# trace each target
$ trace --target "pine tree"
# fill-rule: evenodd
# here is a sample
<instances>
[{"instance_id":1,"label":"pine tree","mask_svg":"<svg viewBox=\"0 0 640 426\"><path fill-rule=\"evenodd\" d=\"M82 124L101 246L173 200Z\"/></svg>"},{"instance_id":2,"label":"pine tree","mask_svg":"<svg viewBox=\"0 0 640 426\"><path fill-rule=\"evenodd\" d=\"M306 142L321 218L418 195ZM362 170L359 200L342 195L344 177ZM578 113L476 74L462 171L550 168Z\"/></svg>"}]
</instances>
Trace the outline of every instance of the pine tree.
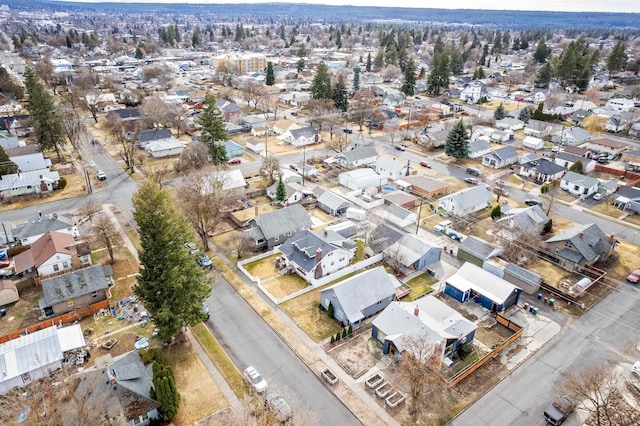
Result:
<instances>
[{"instance_id":1,"label":"pine tree","mask_svg":"<svg viewBox=\"0 0 640 426\"><path fill-rule=\"evenodd\" d=\"M353 68L354 75L353 80L353 93L355 93L359 91L360 87L360 74L361 70L359 66L357 66Z\"/></svg>"},{"instance_id":2,"label":"pine tree","mask_svg":"<svg viewBox=\"0 0 640 426\"><path fill-rule=\"evenodd\" d=\"M434 54L432 61L432 70L427 81L427 91L433 95L438 95L441 89L448 88L449 84L450 68L449 55L445 52Z\"/></svg>"},{"instance_id":3,"label":"pine tree","mask_svg":"<svg viewBox=\"0 0 640 426\"><path fill-rule=\"evenodd\" d=\"M415 93L415 85L416 81L415 68L415 63L413 58L409 58L404 68L404 79L403 83L401 87L401 91L407 96L413 96Z\"/></svg>"},{"instance_id":4,"label":"pine tree","mask_svg":"<svg viewBox=\"0 0 640 426\"><path fill-rule=\"evenodd\" d=\"M275 201L282 203L285 201L287 196L286 189L284 181L283 181L281 177L278 182L277 188L276 190Z\"/></svg>"},{"instance_id":5,"label":"pine tree","mask_svg":"<svg viewBox=\"0 0 640 426\"><path fill-rule=\"evenodd\" d=\"M15 163L10 161L9 157L4 148L0 145L0 176L17 173L18 167Z\"/></svg>"},{"instance_id":6,"label":"pine tree","mask_svg":"<svg viewBox=\"0 0 640 426\"><path fill-rule=\"evenodd\" d=\"M330 302L328 307L327 310L327 314L329 318L333 318L334 314L334 308L331 302Z\"/></svg>"},{"instance_id":7,"label":"pine tree","mask_svg":"<svg viewBox=\"0 0 640 426\"><path fill-rule=\"evenodd\" d=\"M297 68L297 72L300 73L304 70L306 64L305 63L304 59L301 58L297 63L296 68Z\"/></svg>"},{"instance_id":8,"label":"pine tree","mask_svg":"<svg viewBox=\"0 0 640 426\"><path fill-rule=\"evenodd\" d=\"M325 63L321 62L318 67L315 75L311 85L311 95L312 99L332 99L332 95L331 82L327 67Z\"/></svg>"},{"instance_id":9,"label":"pine tree","mask_svg":"<svg viewBox=\"0 0 640 426\"><path fill-rule=\"evenodd\" d=\"M540 88L548 88L552 78L553 70L550 63L547 62L539 69L535 81L535 85Z\"/></svg>"},{"instance_id":10,"label":"pine tree","mask_svg":"<svg viewBox=\"0 0 640 426\"><path fill-rule=\"evenodd\" d=\"M468 158L469 150L469 134L464 124L463 120L459 120L448 133L445 144L445 151L446 155L459 159L464 158Z\"/></svg>"},{"instance_id":11,"label":"pine tree","mask_svg":"<svg viewBox=\"0 0 640 426\"><path fill-rule=\"evenodd\" d=\"M207 92L203 104L203 109L197 119L197 124L201 126L199 140L208 147L213 165L224 165L228 161L226 149L223 142L228 138L226 130L220 110L216 104L216 99L212 92Z\"/></svg>"},{"instance_id":12,"label":"pine tree","mask_svg":"<svg viewBox=\"0 0 640 426\"><path fill-rule=\"evenodd\" d=\"M506 114L504 106L502 102L501 102L494 112L494 118L497 120L501 120L505 118Z\"/></svg>"},{"instance_id":13,"label":"pine tree","mask_svg":"<svg viewBox=\"0 0 640 426\"><path fill-rule=\"evenodd\" d=\"M194 325L204 320L206 316L202 309L203 301L211 294L211 283L184 244L192 239L193 231L180 209L167 190L150 181L145 181L132 198L134 210L133 215L139 227L141 249L139 253L141 269L134 292L143 301L145 308L150 314L159 330L159 338L168 342L183 326Z\"/></svg>"},{"instance_id":14,"label":"pine tree","mask_svg":"<svg viewBox=\"0 0 640 426\"><path fill-rule=\"evenodd\" d=\"M267 71L265 83L268 86L273 86L275 83L275 78L273 64L270 60L268 63L267 61Z\"/></svg>"},{"instance_id":15,"label":"pine tree","mask_svg":"<svg viewBox=\"0 0 640 426\"><path fill-rule=\"evenodd\" d=\"M175 382L175 376L171 367L161 365L155 361L153 363L153 376L152 380L153 386L150 393L153 399L156 399L160 405L159 410L162 419L168 421L174 418L177 414L181 397L177 389Z\"/></svg>"},{"instance_id":16,"label":"pine tree","mask_svg":"<svg viewBox=\"0 0 640 426\"><path fill-rule=\"evenodd\" d=\"M372 61L371 54L372 53L368 52L366 64L365 70L367 71L365 72L370 72L372 68Z\"/></svg>"},{"instance_id":17,"label":"pine tree","mask_svg":"<svg viewBox=\"0 0 640 426\"><path fill-rule=\"evenodd\" d=\"M545 37L542 37L538 43L535 51L533 57L537 62L541 63L545 63L549 57L551 52L549 48L547 47Z\"/></svg>"},{"instance_id":18,"label":"pine tree","mask_svg":"<svg viewBox=\"0 0 640 426\"><path fill-rule=\"evenodd\" d=\"M611 51L607 59L607 68L612 75L624 68L628 60L628 56L625 51L625 46L620 40Z\"/></svg>"},{"instance_id":19,"label":"pine tree","mask_svg":"<svg viewBox=\"0 0 640 426\"><path fill-rule=\"evenodd\" d=\"M523 122L526 123L527 123L530 121L531 117L531 111L529 108L525 108L520 111L518 119Z\"/></svg>"},{"instance_id":20,"label":"pine tree","mask_svg":"<svg viewBox=\"0 0 640 426\"><path fill-rule=\"evenodd\" d=\"M348 108L348 96L347 92L346 85L342 76L340 75L332 91L333 95L333 99L335 108L343 112L346 112Z\"/></svg>"}]
</instances>

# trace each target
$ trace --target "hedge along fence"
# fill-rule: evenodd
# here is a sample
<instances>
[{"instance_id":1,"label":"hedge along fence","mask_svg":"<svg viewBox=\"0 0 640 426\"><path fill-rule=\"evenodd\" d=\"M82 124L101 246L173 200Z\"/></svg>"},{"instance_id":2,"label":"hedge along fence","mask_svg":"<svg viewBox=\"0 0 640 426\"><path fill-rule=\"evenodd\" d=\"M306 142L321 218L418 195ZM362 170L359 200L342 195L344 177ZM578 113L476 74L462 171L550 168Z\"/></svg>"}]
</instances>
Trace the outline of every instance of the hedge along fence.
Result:
<instances>
[{"instance_id":1,"label":"hedge along fence","mask_svg":"<svg viewBox=\"0 0 640 426\"><path fill-rule=\"evenodd\" d=\"M109 300L104 300L84 307L77 308L72 311L48 319L37 323L14 332L9 333L0 337L0 343L4 343L10 340L17 339L22 335L31 333L53 326L60 326L64 324L69 324L90 316L102 309L109 309Z\"/></svg>"}]
</instances>

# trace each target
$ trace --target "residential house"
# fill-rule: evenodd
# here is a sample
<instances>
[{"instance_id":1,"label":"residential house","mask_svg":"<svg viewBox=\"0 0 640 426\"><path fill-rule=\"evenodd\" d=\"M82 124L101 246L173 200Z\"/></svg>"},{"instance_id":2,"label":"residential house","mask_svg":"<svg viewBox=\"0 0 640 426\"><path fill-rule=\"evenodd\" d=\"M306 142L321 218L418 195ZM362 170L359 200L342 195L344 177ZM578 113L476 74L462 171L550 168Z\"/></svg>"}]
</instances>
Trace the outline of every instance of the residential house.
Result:
<instances>
[{"instance_id":1,"label":"residential house","mask_svg":"<svg viewBox=\"0 0 640 426\"><path fill-rule=\"evenodd\" d=\"M606 107L615 110L619 112L627 112L631 111L635 107L635 103L633 99L621 98L615 98L609 99L606 103Z\"/></svg>"},{"instance_id":2,"label":"residential house","mask_svg":"<svg viewBox=\"0 0 640 426\"><path fill-rule=\"evenodd\" d=\"M368 167L375 164L378 155L374 147L361 147L339 153L335 156L341 167L360 167L364 166Z\"/></svg>"},{"instance_id":3,"label":"residential house","mask_svg":"<svg viewBox=\"0 0 640 426\"><path fill-rule=\"evenodd\" d=\"M394 204L387 204L373 210L373 214L392 224L401 228L415 224L417 220L417 215L410 210Z\"/></svg>"},{"instance_id":4,"label":"residential house","mask_svg":"<svg viewBox=\"0 0 640 426\"><path fill-rule=\"evenodd\" d=\"M461 101L473 104L477 103L481 98L487 96L486 88L484 84L478 80L473 80L465 85L462 89L459 97Z\"/></svg>"},{"instance_id":5,"label":"residential house","mask_svg":"<svg viewBox=\"0 0 640 426\"><path fill-rule=\"evenodd\" d=\"M373 229L369 229L368 244L364 247L367 254L371 256L381 253L388 247L392 245L403 237L407 233L390 224L385 223L381 223Z\"/></svg>"},{"instance_id":6,"label":"residential house","mask_svg":"<svg viewBox=\"0 0 640 426\"><path fill-rule=\"evenodd\" d=\"M333 317L338 320L345 326L351 325L354 329L360 327L365 319L381 311L391 303L397 289L402 284L392 275L387 273L383 265L360 273L337 284L322 290L320 296L320 304L326 311L333 310Z\"/></svg>"},{"instance_id":7,"label":"residential house","mask_svg":"<svg viewBox=\"0 0 640 426\"><path fill-rule=\"evenodd\" d=\"M41 152L36 152L28 154L20 155L9 155L9 160L15 164L20 172L27 172L39 170L44 169L48 169L52 164L50 158L45 158Z\"/></svg>"},{"instance_id":8,"label":"residential house","mask_svg":"<svg viewBox=\"0 0 640 426\"><path fill-rule=\"evenodd\" d=\"M430 265L441 260L442 248L432 245L412 234L405 234L402 238L384 250L386 262L393 267L406 273L424 270Z\"/></svg>"},{"instance_id":9,"label":"residential house","mask_svg":"<svg viewBox=\"0 0 640 426\"><path fill-rule=\"evenodd\" d=\"M577 109L569 118L569 122L576 126L582 126L584 122L584 119L594 114L593 113L592 111L581 109Z\"/></svg>"},{"instance_id":10,"label":"residential house","mask_svg":"<svg viewBox=\"0 0 640 426\"><path fill-rule=\"evenodd\" d=\"M489 190L483 185L478 185L440 198L438 205L438 209L444 212L458 216L465 216L482 210L490 206L493 199L493 196Z\"/></svg>"},{"instance_id":11,"label":"residential house","mask_svg":"<svg viewBox=\"0 0 640 426\"><path fill-rule=\"evenodd\" d=\"M640 189L635 187L622 186L618 189L617 196L614 201L614 205L619 208L627 212L640 213Z\"/></svg>"},{"instance_id":12,"label":"residential house","mask_svg":"<svg viewBox=\"0 0 640 426\"><path fill-rule=\"evenodd\" d=\"M574 195L582 198L586 198L597 192L599 183L599 179L570 171L569 171L561 178L560 184L560 188Z\"/></svg>"},{"instance_id":13,"label":"residential house","mask_svg":"<svg viewBox=\"0 0 640 426\"><path fill-rule=\"evenodd\" d=\"M216 105L220 110L222 117L224 121L235 122L239 121L243 110L240 106L233 102L229 101L225 99L220 98L216 100Z\"/></svg>"},{"instance_id":14,"label":"residential house","mask_svg":"<svg viewBox=\"0 0 640 426\"><path fill-rule=\"evenodd\" d=\"M485 155L491 151L491 146L489 142L485 140L479 139L480 140L473 141L469 143L468 147L469 155L468 153L469 158L473 159L481 157Z\"/></svg>"},{"instance_id":15,"label":"residential house","mask_svg":"<svg viewBox=\"0 0 640 426\"><path fill-rule=\"evenodd\" d=\"M525 136L525 137L522 141L522 147L528 149L536 151L544 148L544 140L533 136Z\"/></svg>"},{"instance_id":16,"label":"residential house","mask_svg":"<svg viewBox=\"0 0 640 426\"><path fill-rule=\"evenodd\" d=\"M3 175L0 180L0 200L22 195L36 194L52 192L58 188L60 177L58 172L47 169L41 169L32 171Z\"/></svg>"},{"instance_id":17,"label":"residential house","mask_svg":"<svg viewBox=\"0 0 640 426\"><path fill-rule=\"evenodd\" d=\"M292 129L288 130L282 135L282 139L293 146L300 147L315 144L321 143L321 136L317 129L313 127L302 127L304 128Z\"/></svg>"},{"instance_id":18,"label":"residential house","mask_svg":"<svg viewBox=\"0 0 640 426\"><path fill-rule=\"evenodd\" d=\"M326 230L320 231L313 231L305 230L298 232L281 245L279 249L283 254L292 270L308 282L314 279L318 279L338 271L349 265L355 255L356 245L352 240L343 237L337 232Z\"/></svg>"},{"instance_id":19,"label":"residential house","mask_svg":"<svg viewBox=\"0 0 640 426\"><path fill-rule=\"evenodd\" d=\"M255 249L270 248L283 243L290 237L302 230L309 229L312 224L310 217L304 207L299 204L296 204L280 209L258 215L249 222L249 229L245 231L251 238Z\"/></svg>"},{"instance_id":20,"label":"residential house","mask_svg":"<svg viewBox=\"0 0 640 426\"><path fill-rule=\"evenodd\" d=\"M613 234L609 237L595 224L587 224L574 226L545 241L547 245L547 252L554 253L559 265L568 270L576 270L588 265L591 266L599 262L607 260L613 252L615 241Z\"/></svg>"},{"instance_id":21,"label":"residential house","mask_svg":"<svg viewBox=\"0 0 640 426\"><path fill-rule=\"evenodd\" d=\"M556 126L551 123L532 119L524 125L524 133L526 136L530 136L538 138L545 139L549 138L554 131Z\"/></svg>"},{"instance_id":22,"label":"residential house","mask_svg":"<svg viewBox=\"0 0 640 426\"><path fill-rule=\"evenodd\" d=\"M432 198L447 192L449 185L441 180L428 177L427 176L418 174L418 175L407 176L395 182L398 187L406 191L421 197Z\"/></svg>"},{"instance_id":23,"label":"residential house","mask_svg":"<svg viewBox=\"0 0 640 426\"><path fill-rule=\"evenodd\" d=\"M524 129L524 122L516 118L508 117L496 121L495 126L496 128L504 130L509 130L513 132Z\"/></svg>"},{"instance_id":24,"label":"residential house","mask_svg":"<svg viewBox=\"0 0 640 426\"><path fill-rule=\"evenodd\" d=\"M284 183L286 193L285 198L283 202L284 205L294 204L301 201L309 195L310 195L310 191L306 189L301 185L293 182L289 183ZM275 200L277 195L277 189L279 185L278 180L273 185L267 188L267 195L271 200Z\"/></svg>"},{"instance_id":25,"label":"residential house","mask_svg":"<svg viewBox=\"0 0 640 426\"><path fill-rule=\"evenodd\" d=\"M493 168L498 169L506 167L518 163L519 155L517 151L511 146L506 146L491 152L484 155L482 161L482 165Z\"/></svg>"},{"instance_id":26,"label":"residential house","mask_svg":"<svg viewBox=\"0 0 640 426\"><path fill-rule=\"evenodd\" d=\"M19 140L17 136L12 134L5 130L0 130L0 146L6 151L12 149L23 147L24 143ZM39 152L37 146L32 146L30 147L35 148L34 151L28 153ZM13 154L6 153L10 156Z\"/></svg>"},{"instance_id":27,"label":"residential house","mask_svg":"<svg viewBox=\"0 0 640 426\"><path fill-rule=\"evenodd\" d=\"M243 127L248 128L252 130L252 135L254 129L264 129L265 132L268 129L269 125L268 121L264 114L253 114L251 115L247 115L242 118L242 123Z\"/></svg>"},{"instance_id":28,"label":"residential house","mask_svg":"<svg viewBox=\"0 0 640 426\"><path fill-rule=\"evenodd\" d=\"M579 161L582 165L582 171L585 173L589 173L596 169L595 168L596 162L588 158L583 157L566 152L557 152L554 162L568 170L576 163Z\"/></svg>"},{"instance_id":29,"label":"residential house","mask_svg":"<svg viewBox=\"0 0 640 426\"><path fill-rule=\"evenodd\" d=\"M67 398L61 407L68 416L62 424L72 424L76 421L73 400L82 400L86 407L93 407L85 414L90 424L100 424L104 418L111 419L117 419L118 424L129 426L146 426L159 419L159 403L150 397L153 386L153 367L155 363L143 364L138 351L131 351L114 359L108 354L96 360L96 367L84 370L77 375L79 382L75 390L75 398Z\"/></svg>"},{"instance_id":30,"label":"residential house","mask_svg":"<svg viewBox=\"0 0 640 426\"><path fill-rule=\"evenodd\" d=\"M586 158L588 158L591 156L591 152L587 148L575 146L565 146L562 151L563 152L575 155Z\"/></svg>"},{"instance_id":31,"label":"residential house","mask_svg":"<svg viewBox=\"0 0 640 426\"><path fill-rule=\"evenodd\" d=\"M339 217L345 214L348 208L351 207L351 203L346 200L340 196L331 191L325 191L317 197L317 207L334 217Z\"/></svg>"},{"instance_id":32,"label":"residential house","mask_svg":"<svg viewBox=\"0 0 640 426\"><path fill-rule=\"evenodd\" d=\"M597 138L589 141L581 147L588 149L593 152L597 152L604 153L608 155L619 156L626 150L631 148L632 146L630 143L622 142L618 140L614 140L606 138Z\"/></svg>"},{"instance_id":33,"label":"residential house","mask_svg":"<svg viewBox=\"0 0 640 426\"><path fill-rule=\"evenodd\" d=\"M545 158L532 161L520 165L520 170L519 174L526 177L533 178L537 183L542 184L559 180L563 175L566 169L563 167Z\"/></svg>"},{"instance_id":34,"label":"residential house","mask_svg":"<svg viewBox=\"0 0 640 426\"><path fill-rule=\"evenodd\" d=\"M39 307L45 317L57 316L77 309L86 307L93 304L107 299L106 291L108 290L109 283L102 265L98 264L79 269L49 278L43 279L41 283L44 296L39 302Z\"/></svg>"},{"instance_id":35,"label":"residential house","mask_svg":"<svg viewBox=\"0 0 640 426\"><path fill-rule=\"evenodd\" d=\"M13 340L0 344L0 365L2 372L0 376L0 394L5 394L16 387L24 387L32 382L48 376L63 367L63 362L67 353L85 346L85 342L80 324L76 324L60 328L53 326L23 335Z\"/></svg>"},{"instance_id":36,"label":"residential house","mask_svg":"<svg viewBox=\"0 0 640 426\"><path fill-rule=\"evenodd\" d=\"M549 218L538 205L523 207L512 207L508 204L501 205L501 217L496 220L496 224L499 228L498 234L507 240L515 240L520 238L524 235L541 234Z\"/></svg>"},{"instance_id":37,"label":"residential house","mask_svg":"<svg viewBox=\"0 0 640 426\"><path fill-rule=\"evenodd\" d=\"M49 231L55 231L67 234L77 239L80 235L76 224L69 213L53 213L50 215L40 216L13 223L11 232L15 240L19 241L21 245L25 246L33 244L39 238Z\"/></svg>"},{"instance_id":38,"label":"residential house","mask_svg":"<svg viewBox=\"0 0 640 426\"><path fill-rule=\"evenodd\" d=\"M581 128L577 127L573 127L568 129L564 128L560 131L554 133L551 138L552 142L562 145L570 145L574 146L581 145L587 142L591 139L592 135L587 131Z\"/></svg>"},{"instance_id":39,"label":"residential house","mask_svg":"<svg viewBox=\"0 0 640 426\"><path fill-rule=\"evenodd\" d=\"M467 262L469 262L480 267L488 260L502 255L502 249L481 238L473 236L469 236L460 243L457 253L457 258Z\"/></svg>"},{"instance_id":40,"label":"residential house","mask_svg":"<svg viewBox=\"0 0 640 426\"><path fill-rule=\"evenodd\" d=\"M437 355L440 360L451 359L462 343L472 343L477 326L457 311L438 299L430 295L411 302L393 302L388 306L375 318L372 324L372 337L382 345L382 353L392 355L412 349L408 339L419 339L431 344L438 350Z\"/></svg>"},{"instance_id":41,"label":"residential house","mask_svg":"<svg viewBox=\"0 0 640 426\"><path fill-rule=\"evenodd\" d=\"M0 307L12 304L19 300L19 293L15 282L11 280L7 279L0 279Z\"/></svg>"},{"instance_id":42,"label":"residential house","mask_svg":"<svg viewBox=\"0 0 640 426\"><path fill-rule=\"evenodd\" d=\"M138 147L144 149L152 142L156 141L169 140L173 139L173 137L170 129L166 128L160 129L149 129L140 131L137 136L137 143L136 141Z\"/></svg>"},{"instance_id":43,"label":"residential house","mask_svg":"<svg viewBox=\"0 0 640 426\"><path fill-rule=\"evenodd\" d=\"M374 187L378 188L387 183L387 178L380 175L370 168L361 168L350 171L341 173L338 176L338 181L341 185L354 190L361 190L370 187Z\"/></svg>"},{"instance_id":44,"label":"residential house","mask_svg":"<svg viewBox=\"0 0 640 426\"><path fill-rule=\"evenodd\" d=\"M616 133L620 132L626 129L627 125L628 125L628 121L618 114L612 114L614 115L606 116L605 129L607 132Z\"/></svg>"},{"instance_id":45,"label":"residential house","mask_svg":"<svg viewBox=\"0 0 640 426\"><path fill-rule=\"evenodd\" d=\"M376 160L375 167L376 172L381 176L394 181L401 179L409 175L410 169L410 165L409 161L399 161L385 156L381 156Z\"/></svg>"},{"instance_id":46,"label":"residential house","mask_svg":"<svg viewBox=\"0 0 640 426\"><path fill-rule=\"evenodd\" d=\"M154 158L162 158L172 156L177 156L181 154L184 148L184 143L178 139L172 138L167 138L169 139L155 140L150 142L146 144L146 150L149 155Z\"/></svg>"},{"instance_id":47,"label":"residential house","mask_svg":"<svg viewBox=\"0 0 640 426\"><path fill-rule=\"evenodd\" d=\"M383 193L381 197L385 200L386 204L394 204L406 209L411 209L419 205L419 198L404 191L395 190L387 193Z\"/></svg>"},{"instance_id":48,"label":"residential house","mask_svg":"<svg viewBox=\"0 0 640 426\"><path fill-rule=\"evenodd\" d=\"M228 199L242 199L244 196L246 188L248 185L243 175L241 170L236 168L231 170L217 170L212 172L205 177L202 178L201 185L201 191L205 194L209 194L219 190L223 191Z\"/></svg>"},{"instance_id":49,"label":"residential house","mask_svg":"<svg viewBox=\"0 0 640 426\"><path fill-rule=\"evenodd\" d=\"M73 253L71 249L75 244L74 238L68 234L55 231L48 231L35 241L32 245L30 249L20 253L14 257L15 267L15 273L18 274L29 271L35 268L39 276L45 276L72 268L72 261Z\"/></svg>"},{"instance_id":50,"label":"residential house","mask_svg":"<svg viewBox=\"0 0 640 426\"><path fill-rule=\"evenodd\" d=\"M634 122L636 123L632 123L628 132L629 136L636 137L636 138L640 137L640 122Z\"/></svg>"},{"instance_id":51,"label":"residential house","mask_svg":"<svg viewBox=\"0 0 640 426\"><path fill-rule=\"evenodd\" d=\"M279 119L272 124L271 129L275 134L282 135L291 130L299 128L297 124L290 120L284 119Z\"/></svg>"},{"instance_id":52,"label":"residential house","mask_svg":"<svg viewBox=\"0 0 640 426\"><path fill-rule=\"evenodd\" d=\"M10 134L18 136L25 136L31 123L30 115L14 115L12 116L6 116L0 117L0 130L4 130L9 132Z\"/></svg>"},{"instance_id":53,"label":"residential house","mask_svg":"<svg viewBox=\"0 0 640 426\"><path fill-rule=\"evenodd\" d=\"M466 262L459 269L455 274L446 279L444 293L460 303L465 303L472 300L492 312L501 313L513 306L518 304L521 293L521 289L509 282L476 265Z\"/></svg>"}]
</instances>

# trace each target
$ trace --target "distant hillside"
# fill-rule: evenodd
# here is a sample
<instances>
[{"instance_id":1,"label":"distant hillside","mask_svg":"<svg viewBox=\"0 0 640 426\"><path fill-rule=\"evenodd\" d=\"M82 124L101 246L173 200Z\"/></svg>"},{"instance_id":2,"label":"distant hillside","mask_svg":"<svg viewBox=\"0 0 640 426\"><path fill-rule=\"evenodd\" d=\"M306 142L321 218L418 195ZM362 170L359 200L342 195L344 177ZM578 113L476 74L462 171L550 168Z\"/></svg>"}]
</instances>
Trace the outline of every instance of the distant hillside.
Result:
<instances>
[{"instance_id":1,"label":"distant hillside","mask_svg":"<svg viewBox=\"0 0 640 426\"><path fill-rule=\"evenodd\" d=\"M421 9L314 5L290 3L246 4L209 4L205 5L189 4L123 3L79 3L44 0L0 0L14 10L45 9L61 11L81 10L107 12L149 13L150 12L183 15L196 14L200 16L239 18L243 17L278 18L286 17L308 21L350 22L387 21L401 21L417 23L462 24L488 26L494 26L500 29L550 28L556 29L573 28L633 28L640 29L640 13L557 12L503 11L475 10Z\"/></svg>"}]
</instances>

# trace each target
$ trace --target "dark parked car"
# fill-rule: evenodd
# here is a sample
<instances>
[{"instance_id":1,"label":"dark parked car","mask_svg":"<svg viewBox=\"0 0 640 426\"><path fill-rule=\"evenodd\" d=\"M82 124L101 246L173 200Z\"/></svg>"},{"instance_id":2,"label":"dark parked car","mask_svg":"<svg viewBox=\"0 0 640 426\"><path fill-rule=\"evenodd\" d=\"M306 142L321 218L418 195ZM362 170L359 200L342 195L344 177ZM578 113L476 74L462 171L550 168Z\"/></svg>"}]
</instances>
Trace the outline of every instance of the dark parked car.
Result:
<instances>
[{"instance_id":1,"label":"dark parked car","mask_svg":"<svg viewBox=\"0 0 640 426\"><path fill-rule=\"evenodd\" d=\"M527 199L523 202L527 205L530 206L541 205L541 203L539 200L533 199Z\"/></svg>"},{"instance_id":2,"label":"dark parked car","mask_svg":"<svg viewBox=\"0 0 640 426\"><path fill-rule=\"evenodd\" d=\"M344 128L343 131L344 133L351 134L353 133L353 130L348 128Z\"/></svg>"}]
</instances>

